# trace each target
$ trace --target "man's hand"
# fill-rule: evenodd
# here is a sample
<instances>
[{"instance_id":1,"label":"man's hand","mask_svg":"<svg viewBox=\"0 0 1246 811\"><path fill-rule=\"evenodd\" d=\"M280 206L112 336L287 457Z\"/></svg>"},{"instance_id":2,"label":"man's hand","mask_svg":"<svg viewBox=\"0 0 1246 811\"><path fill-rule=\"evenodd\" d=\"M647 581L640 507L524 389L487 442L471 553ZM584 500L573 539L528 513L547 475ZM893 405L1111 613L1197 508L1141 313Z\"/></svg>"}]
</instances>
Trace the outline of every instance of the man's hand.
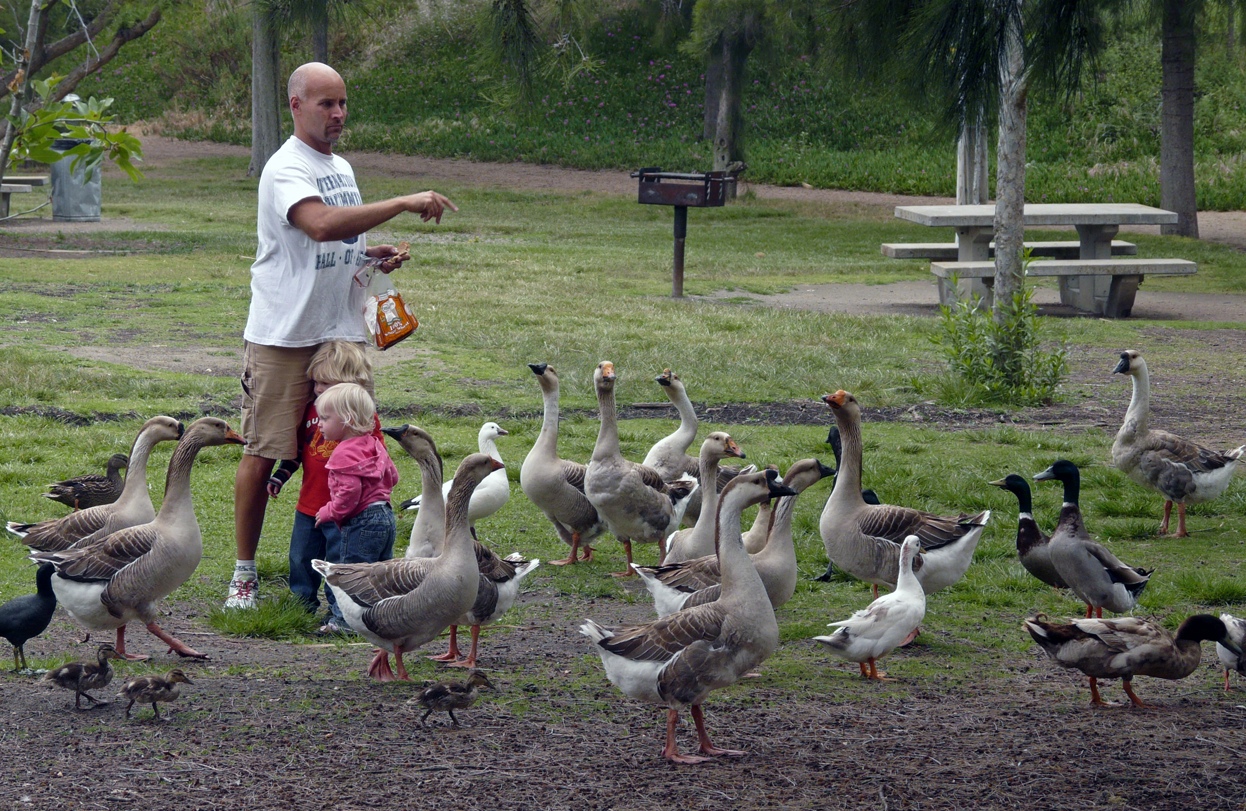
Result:
<instances>
[{"instance_id":1,"label":"man's hand","mask_svg":"<svg viewBox=\"0 0 1246 811\"><path fill-rule=\"evenodd\" d=\"M383 272L387 274L401 267L404 262L410 260L409 243L404 241L397 246L386 244L374 246L367 249L366 255L375 260L380 260L376 266Z\"/></svg>"},{"instance_id":2,"label":"man's hand","mask_svg":"<svg viewBox=\"0 0 1246 811\"><path fill-rule=\"evenodd\" d=\"M457 207L446 197L434 191L430 190L405 197L409 212L420 214L422 221L433 220L439 224L443 213L446 208L456 212L458 211Z\"/></svg>"}]
</instances>

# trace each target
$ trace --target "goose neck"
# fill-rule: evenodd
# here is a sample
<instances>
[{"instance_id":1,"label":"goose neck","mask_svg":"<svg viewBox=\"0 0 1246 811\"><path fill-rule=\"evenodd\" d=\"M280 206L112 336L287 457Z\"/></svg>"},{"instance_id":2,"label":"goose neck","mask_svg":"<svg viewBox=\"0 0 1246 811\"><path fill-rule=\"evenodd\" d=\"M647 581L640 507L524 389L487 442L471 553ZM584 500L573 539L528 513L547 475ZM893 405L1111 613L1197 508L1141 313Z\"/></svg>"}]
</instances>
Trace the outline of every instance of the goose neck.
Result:
<instances>
[{"instance_id":1,"label":"goose neck","mask_svg":"<svg viewBox=\"0 0 1246 811\"><path fill-rule=\"evenodd\" d=\"M559 389L555 387L549 390L543 390L543 422L535 446L545 449L555 449L557 444L559 412Z\"/></svg>"},{"instance_id":2,"label":"goose neck","mask_svg":"<svg viewBox=\"0 0 1246 811\"><path fill-rule=\"evenodd\" d=\"M1125 425L1133 422L1135 434L1144 433L1147 429L1150 398L1149 373L1146 367L1142 366L1131 374L1132 384L1132 392L1131 401L1126 414Z\"/></svg>"},{"instance_id":3,"label":"goose neck","mask_svg":"<svg viewBox=\"0 0 1246 811\"><path fill-rule=\"evenodd\" d=\"M792 526L796 496L785 496L779 499L777 509L775 507L766 545L754 556L755 558L785 552L791 549L794 553L794 540L792 534Z\"/></svg>"},{"instance_id":4,"label":"goose neck","mask_svg":"<svg viewBox=\"0 0 1246 811\"><path fill-rule=\"evenodd\" d=\"M680 425L675 434L686 446L691 444L695 437L699 424L694 408L683 387L672 386L668 390L668 396L680 416Z\"/></svg>"},{"instance_id":5,"label":"goose neck","mask_svg":"<svg viewBox=\"0 0 1246 811\"><path fill-rule=\"evenodd\" d=\"M862 473L861 469L863 456L862 441L859 421L841 410L834 413L840 429L840 437L842 445L842 456L832 493L833 497L842 492L851 496L855 494L856 499L860 500Z\"/></svg>"},{"instance_id":6,"label":"goose neck","mask_svg":"<svg viewBox=\"0 0 1246 811\"><path fill-rule=\"evenodd\" d=\"M612 388L598 386L597 391L600 415L600 422L599 431L593 454L593 458L598 460L619 455L619 444L617 418L614 393Z\"/></svg>"},{"instance_id":7,"label":"goose neck","mask_svg":"<svg viewBox=\"0 0 1246 811\"><path fill-rule=\"evenodd\" d=\"M722 596L726 597L736 589L743 588L754 582L760 587L760 579L748 554L744 549L741 528L741 517L749 495L734 487L718 503L717 509L716 544L722 579Z\"/></svg>"},{"instance_id":8,"label":"goose neck","mask_svg":"<svg viewBox=\"0 0 1246 811\"><path fill-rule=\"evenodd\" d=\"M190 490L189 483L191 470L197 454L206 444L201 437L193 433L187 433L179 442L171 458L166 477L164 496L159 512L160 516L190 504Z\"/></svg>"}]
</instances>

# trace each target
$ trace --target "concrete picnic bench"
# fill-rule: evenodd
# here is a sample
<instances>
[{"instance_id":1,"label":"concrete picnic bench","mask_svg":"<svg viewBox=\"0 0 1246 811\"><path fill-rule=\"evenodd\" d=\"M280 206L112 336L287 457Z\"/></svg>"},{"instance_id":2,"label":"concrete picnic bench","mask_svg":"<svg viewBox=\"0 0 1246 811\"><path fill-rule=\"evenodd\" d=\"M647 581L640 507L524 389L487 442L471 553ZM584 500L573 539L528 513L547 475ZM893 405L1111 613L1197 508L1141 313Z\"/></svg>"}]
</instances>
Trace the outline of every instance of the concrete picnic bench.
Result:
<instances>
[{"instance_id":1,"label":"concrete picnic bench","mask_svg":"<svg viewBox=\"0 0 1246 811\"><path fill-rule=\"evenodd\" d=\"M50 176L36 175L10 175L4 176L4 182L0 184L0 218L9 217L10 205L10 196L15 193L29 193L33 191L33 187L47 185L50 180Z\"/></svg>"},{"instance_id":2,"label":"concrete picnic bench","mask_svg":"<svg viewBox=\"0 0 1246 811\"><path fill-rule=\"evenodd\" d=\"M1136 292L1146 275L1193 275L1198 266L1188 260L1137 258L1136 245L1114 239L1121 225L1176 223L1176 213L1139 204L1027 204L1024 208L1024 227L1074 226L1080 239L1076 242L1026 243L1036 249L1031 254L1056 257L1031 261L1027 273L1034 277L1057 276L1062 304L1108 317L1127 317L1132 309ZM940 303L950 304L967 295L978 294L989 304L993 287L994 265L990 260L994 234L995 205L942 205L934 206L897 206L895 217L926 226L955 228L957 236L955 257L949 257L944 243L935 257L932 243L914 243L928 249L929 258L948 260L932 262L931 270L938 280ZM891 254L885 246L884 254L906 259L905 251L892 243Z\"/></svg>"}]
</instances>

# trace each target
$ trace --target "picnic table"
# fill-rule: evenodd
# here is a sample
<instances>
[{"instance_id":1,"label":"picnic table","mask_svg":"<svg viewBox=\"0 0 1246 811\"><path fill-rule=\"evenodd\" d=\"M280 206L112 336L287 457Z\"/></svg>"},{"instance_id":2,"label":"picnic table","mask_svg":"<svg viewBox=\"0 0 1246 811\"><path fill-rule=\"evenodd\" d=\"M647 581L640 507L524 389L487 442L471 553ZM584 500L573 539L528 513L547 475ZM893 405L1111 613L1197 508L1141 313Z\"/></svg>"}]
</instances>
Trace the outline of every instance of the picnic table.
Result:
<instances>
[{"instance_id":1,"label":"picnic table","mask_svg":"<svg viewBox=\"0 0 1246 811\"><path fill-rule=\"evenodd\" d=\"M1032 276L1058 276L1062 304L1109 317L1128 317L1138 287L1146 275L1191 275L1198 269L1195 263L1179 259L1153 259L1116 255L1137 251L1134 245L1113 240L1122 225L1150 225L1176 223L1178 214L1146 205L1127 203L1097 204L1026 204L1023 215L1025 227L1072 226L1078 232L1077 256L1031 261L1027 273ZM954 228L957 236L955 261L933 261L930 269L939 281L940 302L948 304L967 294L976 293L989 303L995 273L990 254L994 232L995 205L974 205L897 206L895 217L925 226Z\"/></svg>"}]
</instances>

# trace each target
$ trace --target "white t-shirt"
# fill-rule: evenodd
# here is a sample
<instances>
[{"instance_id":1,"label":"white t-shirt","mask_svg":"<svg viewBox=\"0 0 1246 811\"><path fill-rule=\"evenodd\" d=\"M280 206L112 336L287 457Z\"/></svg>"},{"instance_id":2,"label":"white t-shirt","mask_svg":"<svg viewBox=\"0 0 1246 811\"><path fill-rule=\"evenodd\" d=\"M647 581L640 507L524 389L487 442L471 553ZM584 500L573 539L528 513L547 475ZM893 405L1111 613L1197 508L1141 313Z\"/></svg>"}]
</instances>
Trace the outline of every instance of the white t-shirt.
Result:
<instances>
[{"instance_id":1,"label":"white t-shirt","mask_svg":"<svg viewBox=\"0 0 1246 811\"><path fill-rule=\"evenodd\" d=\"M265 164L258 189L257 254L252 269L252 294L244 338L249 342L268 346L305 347L336 339L359 342L368 339L361 312L367 291L354 281L354 274L366 261L366 234L343 241L316 242L290 222L287 214L296 203L314 197L331 206L363 204L350 164L339 156L320 153L293 136Z\"/></svg>"}]
</instances>

